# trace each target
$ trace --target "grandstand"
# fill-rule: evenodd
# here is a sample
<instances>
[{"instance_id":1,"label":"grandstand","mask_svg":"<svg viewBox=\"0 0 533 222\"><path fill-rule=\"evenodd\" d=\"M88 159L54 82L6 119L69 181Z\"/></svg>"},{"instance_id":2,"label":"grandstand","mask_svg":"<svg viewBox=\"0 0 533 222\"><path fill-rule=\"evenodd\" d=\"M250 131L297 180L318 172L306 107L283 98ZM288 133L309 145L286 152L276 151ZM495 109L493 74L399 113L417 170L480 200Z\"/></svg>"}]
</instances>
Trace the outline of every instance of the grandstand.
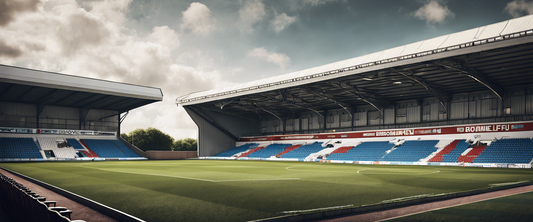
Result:
<instances>
[{"instance_id":1,"label":"grandstand","mask_svg":"<svg viewBox=\"0 0 533 222\"><path fill-rule=\"evenodd\" d=\"M497 166L523 164L530 167L532 146L529 142L533 136L533 79L530 74L533 69L533 16L530 15L405 45L321 66L224 88L192 93L177 98L176 102L186 110L199 128L199 158L284 160L376 163L389 163L440 165L477 164L483 166ZM232 155L235 150L245 155ZM263 143L259 146L245 144Z\"/></svg>"},{"instance_id":2,"label":"grandstand","mask_svg":"<svg viewBox=\"0 0 533 222\"><path fill-rule=\"evenodd\" d=\"M120 125L130 110L155 102L163 100L161 89L53 73L4 65L0 65L0 161L92 160L119 159L146 159L144 152L120 138Z\"/></svg>"}]
</instances>

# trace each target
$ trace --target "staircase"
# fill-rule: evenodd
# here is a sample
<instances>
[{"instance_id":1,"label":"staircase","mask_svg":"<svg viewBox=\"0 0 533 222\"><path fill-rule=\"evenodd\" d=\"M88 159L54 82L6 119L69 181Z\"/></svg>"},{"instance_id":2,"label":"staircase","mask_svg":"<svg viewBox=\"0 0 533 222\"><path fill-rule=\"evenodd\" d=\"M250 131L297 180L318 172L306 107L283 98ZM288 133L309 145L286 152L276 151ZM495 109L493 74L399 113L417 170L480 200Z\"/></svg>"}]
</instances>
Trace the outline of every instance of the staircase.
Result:
<instances>
[{"instance_id":1,"label":"staircase","mask_svg":"<svg viewBox=\"0 0 533 222\"><path fill-rule=\"evenodd\" d=\"M473 147L469 152L464 155L459 156L458 160L459 162L463 162L472 163L475 158L485 150L487 146L475 146L477 147Z\"/></svg>"},{"instance_id":2,"label":"staircase","mask_svg":"<svg viewBox=\"0 0 533 222\"><path fill-rule=\"evenodd\" d=\"M239 156L238 157L238 158L242 157L246 157L252 153L253 153L261 149L263 149L266 147L257 147L244 153Z\"/></svg>"},{"instance_id":3,"label":"staircase","mask_svg":"<svg viewBox=\"0 0 533 222\"><path fill-rule=\"evenodd\" d=\"M436 154L432 157L430 156L429 160L426 161L428 162L442 162L443 158L443 156L448 154L455 149L459 142L459 140L453 140L453 141L444 147L438 150Z\"/></svg>"}]
</instances>

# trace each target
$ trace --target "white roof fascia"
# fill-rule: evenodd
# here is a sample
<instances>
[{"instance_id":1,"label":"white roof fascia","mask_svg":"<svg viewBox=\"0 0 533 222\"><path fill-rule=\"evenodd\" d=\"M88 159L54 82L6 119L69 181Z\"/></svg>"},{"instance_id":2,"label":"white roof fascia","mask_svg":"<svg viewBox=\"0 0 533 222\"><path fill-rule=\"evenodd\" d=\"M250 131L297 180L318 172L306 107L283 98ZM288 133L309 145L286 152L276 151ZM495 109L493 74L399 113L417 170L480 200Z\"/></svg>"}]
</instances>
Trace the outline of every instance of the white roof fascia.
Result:
<instances>
[{"instance_id":1,"label":"white roof fascia","mask_svg":"<svg viewBox=\"0 0 533 222\"><path fill-rule=\"evenodd\" d=\"M162 91L158 88L135 85L109 81L90 78L63 74L55 73L12 66L0 65L0 82L5 82L52 88L77 91L85 92L96 93L142 99L156 100L161 101L163 97Z\"/></svg>"}]
</instances>

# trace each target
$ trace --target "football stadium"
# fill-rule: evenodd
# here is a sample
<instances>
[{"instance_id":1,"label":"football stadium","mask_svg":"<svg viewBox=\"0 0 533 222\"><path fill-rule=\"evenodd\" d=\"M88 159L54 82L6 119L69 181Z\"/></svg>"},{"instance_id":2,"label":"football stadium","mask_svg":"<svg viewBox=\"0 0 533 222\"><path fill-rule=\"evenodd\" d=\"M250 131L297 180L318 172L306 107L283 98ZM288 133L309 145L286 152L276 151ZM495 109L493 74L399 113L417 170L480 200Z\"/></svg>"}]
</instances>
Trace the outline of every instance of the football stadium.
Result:
<instances>
[{"instance_id":1,"label":"football stadium","mask_svg":"<svg viewBox=\"0 0 533 222\"><path fill-rule=\"evenodd\" d=\"M308 69L219 89L189 93L176 99L177 107L186 111L198 127L198 152L144 151L120 138L121 124L131 110L163 100L162 89L9 66L0 65L0 191L1 205L0 220L29 221L319 221L380 212L408 207L491 194L531 186L533 181L533 15L518 18L446 35ZM438 205L420 214L405 213L392 217L359 219L365 221L388 219L403 221L531 221L531 189L512 194L444 209ZM45 190L52 191L95 212L87 213L78 207L68 207Z\"/></svg>"}]
</instances>

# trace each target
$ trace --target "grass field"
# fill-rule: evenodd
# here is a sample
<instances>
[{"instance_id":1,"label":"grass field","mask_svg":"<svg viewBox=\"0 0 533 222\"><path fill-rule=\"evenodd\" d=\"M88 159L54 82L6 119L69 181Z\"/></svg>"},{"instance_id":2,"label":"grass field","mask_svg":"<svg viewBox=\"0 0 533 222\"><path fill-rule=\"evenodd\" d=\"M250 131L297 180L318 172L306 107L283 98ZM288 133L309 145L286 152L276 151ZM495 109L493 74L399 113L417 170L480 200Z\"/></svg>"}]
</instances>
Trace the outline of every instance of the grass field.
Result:
<instances>
[{"instance_id":1,"label":"grass field","mask_svg":"<svg viewBox=\"0 0 533 222\"><path fill-rule=\"evenodd\" d=\"M240 161L199 160L182 160L180 161L137 161L77 162L5 163L0 163L1 166L68 190L148 221L244 221L283 215L295 211L342 206L357 206L376 203L393 199L426 194L437 194L482 188L501 183L529 180L533 179L533 171L529 169L479 168L421 166L329 164L294 162Z\"/></svg>"},{"instance_id":2,"label":"grass field","mask_svg":"<svg viewBox=\"0 0 533 222\"><path fill-rule=\"evenodd\" d=\"M533 210L530 209L533 205L533 192L520 194L489 200L479 202L460 206L433 211L400 218L388 221L400 222L431 221L437 221L476 222L503 221L524 222L533 220Z\"/></svg>"}]
</instances>

